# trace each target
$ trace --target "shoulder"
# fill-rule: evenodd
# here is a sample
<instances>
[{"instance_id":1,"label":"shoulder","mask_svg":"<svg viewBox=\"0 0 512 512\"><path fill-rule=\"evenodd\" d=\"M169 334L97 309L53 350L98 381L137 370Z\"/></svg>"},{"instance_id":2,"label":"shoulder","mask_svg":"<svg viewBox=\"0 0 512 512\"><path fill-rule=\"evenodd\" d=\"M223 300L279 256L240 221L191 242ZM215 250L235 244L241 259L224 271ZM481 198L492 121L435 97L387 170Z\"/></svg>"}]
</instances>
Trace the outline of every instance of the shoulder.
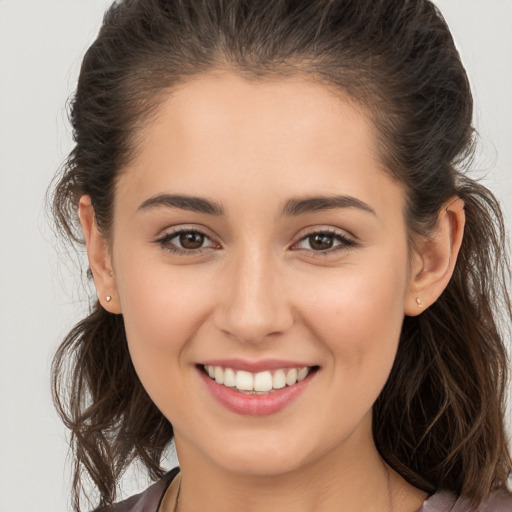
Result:
<instances>
[{"instance_id":1,"label":"shoulder","mask_svg":"<svg viewBox=\"0 0 512 512\"><path fill-rule=\"evenodd\" d=\"M476 507L467 499L461 497L457 499L452 493L446 492L438 492L429 498L418 512L512 512L512 494L505 487L492 492L489 497Z\"/></svg>"},{"instance_id":2,"label":"shoulder","mask_svg":"<svg viewBox=\"0 0 512 512\"><path fill-rule=\"evenodd\" d=\"M114 505L112 512L158 512L158 509L165 493L174 478L179 472L179 468L174 468L161 479L142 492ZM99 508L96 512L102 512Z\"/></svg>"}]
</instances>

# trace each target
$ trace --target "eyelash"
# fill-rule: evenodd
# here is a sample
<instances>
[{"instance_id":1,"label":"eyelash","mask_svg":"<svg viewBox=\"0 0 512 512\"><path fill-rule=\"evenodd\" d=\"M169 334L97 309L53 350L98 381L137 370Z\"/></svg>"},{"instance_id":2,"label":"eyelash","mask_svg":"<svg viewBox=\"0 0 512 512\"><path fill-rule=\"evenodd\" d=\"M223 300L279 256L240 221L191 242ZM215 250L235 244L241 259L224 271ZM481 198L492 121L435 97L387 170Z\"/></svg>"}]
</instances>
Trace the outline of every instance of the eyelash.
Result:
<instances>
[{"instance_id":1,"label":"eyelash","mask_svg":"<svg viewBox=\"0 0 512 512\"><path fill-rule=\"evenodd\" d=\"M310 232L301 237L298 241L292 245L292 250L305 250L316 256L322 257L330 255L341 250L346 250L350 248L355 247L358 245L356 241L334 230L324 229ZM339 244L331 248L324 250L320 250L293 248L310 238L318 235L332 237L333 240L339 242Z\"/></svg>"},{"instance_id":2,"label":"eyelash","mask_svg":"<svg viewBox=\"0 0 512 512\"><path fill-rule=\"evenodd\" d=\"M194 229L178 229L164 235L155 241L163 248L174 254L186 256L202 254L205 251L211 248L220 248L219 244L215 245L214 241L202 231ZM357 242L350 238L336 231L327 229L322 229L317 231L311 231L303 236L291 246L291 250L305 250L316 256L326 256L340 250L344 250L357 246ZM197 249L186 249L178 247L170 242L183 234L192 234L204 237L204 241L209 240L212 244L205 247L201 247ZM310 238L317 235L332 237L334 240L339 242L339 244L325 250L303 249L296 247L300 244Z\"/></svg>"},{"instance_id":3,"label":"eyelash","mask_svg":"<svg viewBox=\"0 0 512 512\"><path fill-rule=\"evenodd\" d=\"M212 247L216 247L214 243L208 235L201 231L196 229L179 229L165 234L160 238L155 241L163 248L174 254L179 255L187 256L200 254ZM213 243L211 246L201 247L197 249L186 249L178 247L170 242L183 234L193 234L203 236L205 241L208 240Z\"/></svg>"}]
</instances>

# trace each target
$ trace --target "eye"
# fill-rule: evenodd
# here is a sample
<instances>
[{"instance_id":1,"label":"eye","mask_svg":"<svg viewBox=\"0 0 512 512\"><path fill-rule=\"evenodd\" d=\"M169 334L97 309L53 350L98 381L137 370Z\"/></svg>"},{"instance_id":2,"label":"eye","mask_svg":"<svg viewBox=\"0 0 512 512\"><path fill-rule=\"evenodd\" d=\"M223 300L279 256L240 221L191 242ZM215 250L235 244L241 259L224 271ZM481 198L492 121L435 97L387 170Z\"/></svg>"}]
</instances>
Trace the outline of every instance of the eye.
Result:
<instances>
[{"instance_id":1,"label":"eye","mask_svg":"<svg viewBox=\"0 0 512 512\"><path fill-rule=\"evenodd\" d=\"M216 248L217 246L207 235L199 231L190 229L181 229L166 234L156 241L162 247L174 253L183 254L197 253L208 248Z\"/></svg>"},{"instance_id":2,"label":"eye","mask_svg":"<svg viewBox=\"0 0 512 512\"><path fill-rule=\"evenodd\" d=\"M196 250L202 247L205 241L206 237L204 234L196 232L183 232L178 235L174 237L180 244L181 248L191 250Z\"/></svg>"},{"instance_id":3,"label":"eye","mask_svg":"<svg viewBox=\"0 0 512 512\"><path fill-rule=\"evenodd\" d=\"M305 250L323 253L333 252L337 250L355 246L357 242L338 232L326 230L311 233L301 238L293 247L293 249Z\"/></svg>"}]
</instances>

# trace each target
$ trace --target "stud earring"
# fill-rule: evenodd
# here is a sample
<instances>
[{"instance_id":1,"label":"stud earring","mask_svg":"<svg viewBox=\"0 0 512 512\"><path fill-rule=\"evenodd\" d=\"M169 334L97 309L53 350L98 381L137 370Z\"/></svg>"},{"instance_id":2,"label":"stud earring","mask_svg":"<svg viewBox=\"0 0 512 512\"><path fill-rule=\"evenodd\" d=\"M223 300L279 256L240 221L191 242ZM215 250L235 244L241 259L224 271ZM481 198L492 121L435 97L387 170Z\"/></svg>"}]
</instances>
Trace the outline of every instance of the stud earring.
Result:
<instances>
[{"instance_id":1,"label":"stud earring","mask_svg":"<svg viewBox=\"0 0 512 512\"><path fill-rule=\"evenodd\" d=\"M113 299L112 298L111 296L107 296L106 299L107 302L109 302Z\"/></svg>"},{"instance_id":2,"label":"stud earring","mask_svg":"<svg viewBox=\"0 0 512 512\"><path fill-rule=\"evenodd\" d=\"M416 302L418 306L418 308L423 308L423 304L422 303L421 298L417 297L419 298L416 298Z\"/></svg>"}]
</instances>

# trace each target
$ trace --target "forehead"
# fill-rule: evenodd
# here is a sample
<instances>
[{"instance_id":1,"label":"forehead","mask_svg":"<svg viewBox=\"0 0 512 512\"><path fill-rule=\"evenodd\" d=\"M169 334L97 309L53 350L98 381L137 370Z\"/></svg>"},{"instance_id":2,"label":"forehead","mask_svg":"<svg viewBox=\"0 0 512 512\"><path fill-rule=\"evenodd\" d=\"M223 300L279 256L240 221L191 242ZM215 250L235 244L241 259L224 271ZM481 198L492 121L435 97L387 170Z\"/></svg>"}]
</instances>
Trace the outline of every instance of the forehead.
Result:
<instances>
[{"instance_id":1,"label":"forehead","mask_svg":"<svg viewBox=\"0 0 512 512\"><path fill-rule=\"evenodd\" d=\"M259 155L264 147L270 147L299 138L306 139L313 143L324 142L324 151L333 141L338 145L344 143L338 136L347 126L353 134L366 139L368 150L375 146L368 138L373 127L364 109L341 93L335 94L333 88L300 76L279 79L249 80L235 73L218 71L214 73L199 75L176 87L161 105L155 119L142 131L141 136L148 135L155 139L158 130L163 136L164 124L168 130L172 129L173 139L182 142L186 139L196 143L199 139L204 146L209 142L220 142L213 139L218 133L224 143L237 142L241 146L257 145Z\"/></svg>"},{"instance_id":2,"label":"forehead","mask_svg":"<svg viewBox=\"0 0 512 512\"><path fill-rule=\"evenodd\" d=\"M162 187L172 188L171 192L192 194L213 192L221 202L225 192L250 190L255 198L272 184L271 193L291 196L310 195L314 193L349 193L356 196L380 196L384 185L399 188L382 169L377 154L373 125L364 109L323 85L301 77L271 80L250 80L225 71L212 74L200 75L174 89L159 107L155 115L139 133L137 154L127 170L132 189L147 196L160 193Z\"/></svg>"},{"instance_id":3,"label":"forehead","mask_svg":"<svg viewBox=\"0 0 512 512\"><path fill-rule=\"evenodd\" d=\"M255 124L271 133L281 128L274 123L284 124L291 123L290 127L295 126L297 131L308 129L313 132L338 114L349 112L343 109L343 103L348 103L349 99L340 93L336 96L334 89L305 76L296 75L291 77L255 79L249 79L235 73L224 71L219 71L206 74L198 75L177 87L168 98L167 107L186 118L195 130L201 126L206 129L218 127L218 123L224 121L232 128L248 122ZM361 109L357 114L365 115ZM356 106L352 103L352 109L357 110Z\"/></svg>"}]
</instances>

